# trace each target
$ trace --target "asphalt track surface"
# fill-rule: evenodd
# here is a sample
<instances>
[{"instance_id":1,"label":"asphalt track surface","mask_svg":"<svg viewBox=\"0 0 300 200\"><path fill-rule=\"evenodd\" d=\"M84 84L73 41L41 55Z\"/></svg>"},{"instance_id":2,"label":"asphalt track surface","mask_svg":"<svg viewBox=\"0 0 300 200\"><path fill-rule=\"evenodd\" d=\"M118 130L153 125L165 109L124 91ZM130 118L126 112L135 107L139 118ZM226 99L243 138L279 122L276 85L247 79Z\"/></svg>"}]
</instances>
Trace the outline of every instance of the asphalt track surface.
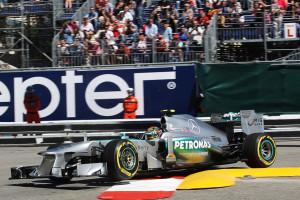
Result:
<instances>
[{"instance_id":1,"label":"asphalt track surface","mask_svg":"<svg viewBox=\"0 0 300 200\"><path fill-rule=\"evenodd\" d=\"M2 145L0 148L0 200L72 200L82 199L87 200L97 200L96 196L107 189L111 186L116 184L100 178L85 178L73 179L72 183L63 185L55 185L51 183L46 179L24 180L8 180L10 173L10 167L21 165L26 165L39 164L41 159L36 153L46 149L46 147L22 146L10 146ZM176 191L171 199L183 199L187 200L198 199L204 200L208 199L217 200L266 200L300 200L300 177L286 178L262 178L258 179L250 178L238 180L235 186L226 188L197 190L190 190ZM300 138L277 138L278 152L277 160L273 167L300 167ZM220 166L224 168L235 167L246 167L245 163L237 163L232 165ZM182 172L169 173L168 176L182 175Z\"/></svg>"}]
</instances>

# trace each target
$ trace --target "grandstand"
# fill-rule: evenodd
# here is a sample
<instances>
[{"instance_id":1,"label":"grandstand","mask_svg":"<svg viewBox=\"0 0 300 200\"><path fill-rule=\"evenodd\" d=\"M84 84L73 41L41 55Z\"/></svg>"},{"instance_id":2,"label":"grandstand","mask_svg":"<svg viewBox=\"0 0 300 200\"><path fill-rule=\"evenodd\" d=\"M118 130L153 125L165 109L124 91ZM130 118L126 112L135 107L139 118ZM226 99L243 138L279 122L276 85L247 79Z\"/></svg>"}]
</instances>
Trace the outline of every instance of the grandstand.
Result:
<instances>
[{"instance_id":1,"label":"grandstand","mask_svg":"<svg viewBox=\"0 0 300 200\"><path fill-rule=\"evenodd\" d=\"M19 67L37 67L48 66L61 67L146 63L195 61L215 63L223 62L278 60L298 50L300 31L299 18L300 10L299 1L289 0L259 0L255 1L241 0L185 0L181 1L171 0L135 0L87 0L65 1L51 0L9 1L0 3L1 38L0 47L0 60Z\"/></svg>"}]
</instances>

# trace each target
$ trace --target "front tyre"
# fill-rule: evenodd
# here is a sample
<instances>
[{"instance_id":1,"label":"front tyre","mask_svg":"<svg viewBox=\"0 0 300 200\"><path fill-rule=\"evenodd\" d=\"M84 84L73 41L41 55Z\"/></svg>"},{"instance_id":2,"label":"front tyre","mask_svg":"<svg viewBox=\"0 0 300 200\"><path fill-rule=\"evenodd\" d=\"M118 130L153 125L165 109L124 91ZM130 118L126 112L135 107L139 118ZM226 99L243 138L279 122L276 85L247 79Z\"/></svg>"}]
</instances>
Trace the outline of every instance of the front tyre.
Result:
<instances>
[{"instance_id":1,"label":"front tyre","mask_svg":"<svg viewBox=\"0 0 300 200\"><path fill-rule=\"evenodd\" d=\"M139 163L138 154L135 146L131 141L127 140L113 140L105 147L104 158L107 163L108 175L110 177L114 179L115 180L126 180L132 178L136 173L138 169Z\"/></svg>"},{"instance_id":2,"label":"front tyre","mask_svg":"<svg viewBox=\"0 0 300 200\"><path fill-rule=\"evenodd\" d=\"M244 150L244 155L247 160L246 163L249 167L256 168L265 168L270 166L275 162L276 158L276 152L277 150L276 145L274 139L270 136L266 134L262 134L256 133L254 134L248 135L244 143L243 152Z\"/></svg>"}]
</instances>

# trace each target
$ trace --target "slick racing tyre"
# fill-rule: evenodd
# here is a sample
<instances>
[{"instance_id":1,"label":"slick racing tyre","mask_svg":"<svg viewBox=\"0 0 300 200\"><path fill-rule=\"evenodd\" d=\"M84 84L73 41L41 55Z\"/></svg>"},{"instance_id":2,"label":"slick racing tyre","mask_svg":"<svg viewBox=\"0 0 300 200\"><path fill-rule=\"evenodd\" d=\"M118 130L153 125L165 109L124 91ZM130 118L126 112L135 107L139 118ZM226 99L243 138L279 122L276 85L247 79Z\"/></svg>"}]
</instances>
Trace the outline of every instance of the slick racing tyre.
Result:
<instances>
[{"instance_id":1,"label":"slick racing tyre","mask_svg":"<svg viewBox=\"0 0 300 200\"><path fill-rule=\"evenodd\" d=\"M245 141L243 149L244 151L244 155L247 160L246 163L249 167L256 168L265 168L270 166L275 162L276 158L276 151L277 151L275 142L271 136L264 134L255 133L248 136L247 137Z\"/></svg>"},{"instance_id":2,"label":"slick racing tyre","mask_svg":"<svg viewBox=\"0 0 300 200\"><path fill-rule=\"evenodd\" d=\"M104 158L107 163L108 175L111 178L115 180L126 180L132 178L136 173L138 169L139 165L139 163L138 154L135 146L131 141L127 140L113 140L105 147Z\"/></svg>"}]
</instances>

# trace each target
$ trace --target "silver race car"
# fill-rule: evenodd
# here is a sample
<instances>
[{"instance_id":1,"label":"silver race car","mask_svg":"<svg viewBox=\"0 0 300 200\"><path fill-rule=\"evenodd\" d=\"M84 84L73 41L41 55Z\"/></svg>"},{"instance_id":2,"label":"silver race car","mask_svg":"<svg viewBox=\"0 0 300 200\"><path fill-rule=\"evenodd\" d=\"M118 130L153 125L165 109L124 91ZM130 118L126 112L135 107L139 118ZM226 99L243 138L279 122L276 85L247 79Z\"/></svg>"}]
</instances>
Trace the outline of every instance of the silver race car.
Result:
<instances>
[{"instance_id":1,"label":"silver race car","mask_svg":"<svg viewBox=\"0 0 300 200\"><path fill-rule=\"evenodd\" d=\"M251 110L240 111L240 123L243 131L238 132L234 132L233 126L236 121L225 121L219 116L215 115L209 124L189 115L173 115L170 110L166 110L161 118L160 127L151 127L143 133L131 135L124 135L115 139L110 139L96 140L84 142L63 144L48 148L46 151L38 153L43 157L41 164L37 166L24 166L11 168L11 179L42 178L46 177L54 181L61 182L69 181L72 177L89 176L109 177L115 180L123 180L132 178L138 172L142 171L146 172L154 170L166 170L224 164L234 163L240 161L244 162L251 167L268 167L272 165L276 158L276 145L272 137L264 133L264 122L261 114L257 114Z\"/></svg>"}]
</instances>

